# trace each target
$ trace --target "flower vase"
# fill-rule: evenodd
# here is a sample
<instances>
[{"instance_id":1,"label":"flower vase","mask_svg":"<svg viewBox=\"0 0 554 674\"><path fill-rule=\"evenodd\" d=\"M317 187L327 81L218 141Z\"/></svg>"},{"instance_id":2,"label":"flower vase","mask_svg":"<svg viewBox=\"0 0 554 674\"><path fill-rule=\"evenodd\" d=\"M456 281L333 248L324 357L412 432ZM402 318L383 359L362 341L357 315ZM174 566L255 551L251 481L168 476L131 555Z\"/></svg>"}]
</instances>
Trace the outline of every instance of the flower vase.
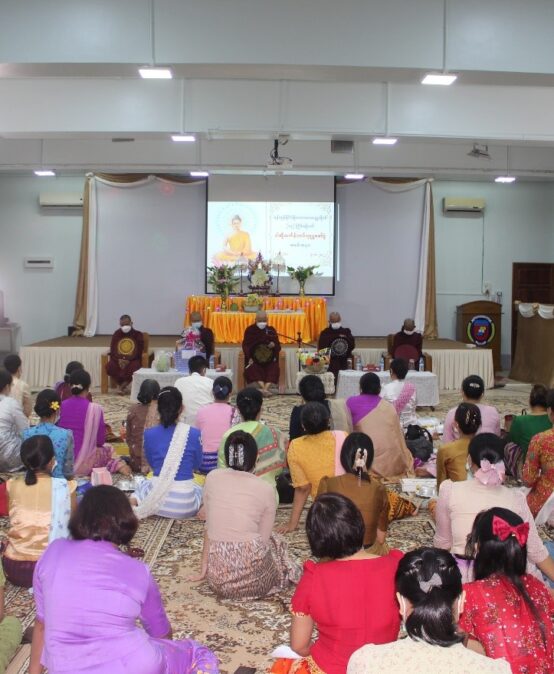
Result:
<instances>
[{"instance_id":1,"label":"flower vase","mask_svg":"<svg viewBox=\"0 0 554 674\"><path fill-rule=\"evenodd\" d=\"M227 292L223 292L222 294L221 292L221 311L227 311L228 298L228 294Z\"/></svg>"},{"instance_id":2,"label":"flower vase","mask_svg":"<svg viewBox=\"0 0 554 674\"><path fill-rule=\"evenodd\" d=\"M299 296L304 297L305 295L305 280L301 280L300 282L299 280Z\"/></svg>"}]
</instances>

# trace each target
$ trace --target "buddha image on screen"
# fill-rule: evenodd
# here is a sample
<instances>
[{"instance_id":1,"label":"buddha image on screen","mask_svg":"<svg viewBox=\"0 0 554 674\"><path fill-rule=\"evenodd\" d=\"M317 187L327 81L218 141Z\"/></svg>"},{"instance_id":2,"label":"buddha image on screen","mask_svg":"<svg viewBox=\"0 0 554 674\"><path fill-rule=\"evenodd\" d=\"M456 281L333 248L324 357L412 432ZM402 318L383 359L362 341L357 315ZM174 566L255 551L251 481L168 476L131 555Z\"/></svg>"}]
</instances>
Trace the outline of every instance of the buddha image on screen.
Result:
<instances>
[{"instance_id":1,"label":"buddha image on screen","mask_svg":"<svg viewBox=\"0 0 554 674\"><path fill-rule=\"evenodd\" d=\"M241 229L242 225L242 218L238 214L233 216L231 223L231 233L225 239L223 243L223 249L213 257L220 262L236 262L242 256L248 259L254 259L256 254L252 249L251 241L249 233Z\"/></svg>"}]
</instances>

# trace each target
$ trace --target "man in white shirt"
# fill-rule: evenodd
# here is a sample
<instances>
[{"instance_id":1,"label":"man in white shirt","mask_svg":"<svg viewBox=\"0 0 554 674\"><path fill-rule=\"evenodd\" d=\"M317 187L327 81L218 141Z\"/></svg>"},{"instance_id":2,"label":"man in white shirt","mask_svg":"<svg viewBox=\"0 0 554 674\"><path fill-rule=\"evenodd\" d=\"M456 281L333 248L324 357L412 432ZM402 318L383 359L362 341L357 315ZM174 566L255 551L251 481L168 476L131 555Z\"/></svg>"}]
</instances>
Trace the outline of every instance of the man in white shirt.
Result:
<instances>
[{"instance_id":1,"label":"man in white shirt","mask_svg":"<svg viewBox=\"0 0 554 674\"><path fill-rule=\"evenodd\" d=\"M399 417L400 423L404 431L411 424L418 424L418 419L416 413L416 389L414 384L405 380L408 372L408 365L406 361L400 358L392 359L390 367L391 382L385 385L381 391L381 397L387 400L393 404Z\"/></svg>"},{"instance_id":2,"label":"man in white shirt","mask_svg":"<svg viewBox=\"0 0 554 674\"><path fill-rule=\"evenodd\" d=\"M205 358L201 356L193 356L188 363L190 375L177 379L174 385L182 394L184 410L182 420L189 425L194 425L197 413L200 407L214 402L212 391L213 387L213 381L209 378L205 376L208 364Z\"/></svg>"}]
</instances>

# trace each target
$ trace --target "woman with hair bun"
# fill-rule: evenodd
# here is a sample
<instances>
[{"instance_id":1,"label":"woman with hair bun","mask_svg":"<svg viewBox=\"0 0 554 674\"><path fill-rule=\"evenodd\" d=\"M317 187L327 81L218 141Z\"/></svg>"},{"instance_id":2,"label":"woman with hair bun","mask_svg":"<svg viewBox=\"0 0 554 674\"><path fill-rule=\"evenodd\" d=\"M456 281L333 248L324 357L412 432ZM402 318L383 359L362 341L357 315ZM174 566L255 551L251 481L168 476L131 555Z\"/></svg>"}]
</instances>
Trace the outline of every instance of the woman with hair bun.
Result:
<instances>
[{"instance_id":1,"label":"woman with hair bun","mask_svg":"<svg viewBox=\"0 0 554 674\"><path fill-rule=\"evenodd\" d=\"M536 567L549 578L554 581L554 561L539 536L524 494L519 490L509 488L503 485L504 478L503 443L499 437L490 433L476 435L469 444L470 469L473 479L457 482L446 480L441 484L436 510L436 531L434 541L436 547L450 550L458 560L465 581L473 579L470 559L466 555L466 541L478 513L494 506L501 506L517 513L529 526L528 555L528 572L542 578Z\"/></svg>"},{"instance_id":2,"label":"woman with hair bun","mask_svg":"<svg viewBox=\"0 0 554 674\"><path fill-rule=\"evenodd\" d=\"M59 396L62 402L71 397L72 393L71 392L70 377L73 372L79 370L84 370L84 365L78 361L72 361L67 364L65 371L63 380L55 384L54 390ZM89 391L88 400L92 402L92 397Z\"/></svg>"},{"instance_id":3,"label":"woman with hair bun","mask_svg":"<svg viewBox=\"0 0 554 674\"><path fill-rule=\"evenodd\" d=\"M135 514L140 519L153 515L177 519L184 519L196 516L202 502L202 489L194 480L193 472L199 469L202 461L202 449L199 430L179 421L183 408L183 400L180 391L176 387L168 386L161 389L157 403L160 424L144 431L144 450L146 459L152 468L153 477L139 484L130 501L136 506Z\"/></svg>"},{"instance_id":4,"label":"woman with hair bun","mask_svg":"<svg viewBox=\"0 0 554 674\"><path fill-rule=\"evenodd\" d=\"M547 402L548 390L543 384L535 384L530 392L529 403L529 413L524 410L521 415L515 417L511 423L506 439L506 445L504 451L505 461L507 469L514 477L521 479L522 469L524 464L531 439L536 435L552 428L552 423L549 417Z\"/></svg>"},{"instance_id":5,"label":"woman with hair bun","mask_svg":"<svg viewBox=\"0 0 554 674\"><path fill-rule=\"evenodd\" d=\"M437 453L436 468L437 488L439 488L444 480L461 481L466 480L467 476L466 463L467 465L468 448L470 441L477 433L481 426L481 413L479 407L471 403L462 403L456 408L455 417L456 434L458 439L442 444Z\"/></svg>"},{"instance_id":6,"label":"woman with hair bun","mask_svg":"<svg viewBox=\"0 0 554 674\"><path fill-rule=\"evenodd\" d=\"M464 647L468 640L458 628L457 623L464 609L464 595L460 573L452 554L426 546L409 552L400 561L395 577L396 595L407 634L407 638L382 645L368 644L356 651L349 660L346 674L369 674L373 672L386 672L390 674L404 674L408 671L438 674L511 674L510 664L502 660L492 660L470 649L480 650L477 644L469 643L469 648Z\"/></svg>"},{"instance_id":7,"label":"woman with hair bun","mask_svg":"<svg viewBox=\"0 0 554 674\"><path fill-rule=\"evenodd\" d=\"M60 427L72 431L74 439L74 448L75 460L74 471L76 476L89 476L94 468L106 468L112 473L119 472L128 475L132 472L126 462L116 456L111 445L106 444L106 426L102 407L88 399L89 390L91 385L91 378L89 373L82 369L73 371L70 377L71 398L62 401L60 417L58 423Z\"/></svg>"},{"instance_id":8,"label":"woman with hair bun","mask_svg":"<svg viewBox=\"0 0 554 674\"><path fill-rule=\"evenodd\" d=\"M157 407L157 401L160 390L160 384L155 379L147 379L142 382L137 398L138 402L131 406L128 413L126 423L126 439L129 449L132 469L145 475L150 472L150 467L144 455L143 440L144 431L160 423Z\"/></svg>"},{"instance_id":9,"label":"woman with hair bun","mask_svg":"<svg viewBox=\"0 0 554 674\"><path fill-rule=\"evenodd\" d=\"M207 474L217 467L218 452L222 437L234 424L241 421L240 416L235 407L229 404L229 400L232 393L232 382L227 376L219 376L214 380L212 391L214 402L203 406L197 412L195 425L201 432L203 455L203 459L200 471Z\"/></svg>"},{"instance_id":10,"label":"woman with hair bun","mask_svg":"<svg viewBox=\"0 0 554 674\"><path fill-rule=\"evenodd\" d=\"M75 481L52 477L52 470L56 462L53 444L47 435L36 435L25 440L21 447L21 459L26 470L25 476L12 479L7 482L10 526L7 536L7 542L2 561L6 578L16 585L28 588L32 586L33 574L36 563L50 542L58 538L68 537L68 523L71 511L75 506Z\"/></svg>"},{"instance_id":11,"label":"woman with hair bun","mask_svg":"<svg viewBox=\"0 0 554 674\"><path fill-rule=\"evenodd\" d=\"M385 554L389 551L385 543L390 507L386 488L376 479L369 474L373 460L374 453L372 440L365 433L351 433L346 438L341 448L340 461L345 473L339 476L322 478L319 484L318 495L331 492L341 494L351 499L359 509L362 515L365 527L364 542L364 547L374 554Z\"/></svg>"},{"instance_id":12,"label":"woman with hair bun","mask_svg":"<svg viewBox=\"0 0 554 674\"><path fill-rule=\"evenodd\" d=\"M35 403L34 410L40 420L39 424L23 431L23 438L26 439L38 435L47 435L51 440L54 448L55 464L51 477L70 479L73 475L74 463L74 443L73 434L70 430L62 428L56 425L61 411L61 398L53 389L45 389L38 393Z\"/></svg>"},{"instance_id":13,"label":"woman with hair bun","mask_svg":"<svg viewBox=\"0 0 554 674\"><path fill-rule=\"evenodd\" d=\"M462 398L464 403L470 403L478 406L481 416L481 426L478 432L490 432L500 436L500 416L498 410L493 406L484 404L482 401L485 393L485 385L483 379L477 375L470 375L463 380L462 385ZM451 408L445 417L443 435L443 442L448 443L454 441L460 437L458 428L455 423L456 408Z\"/></svg>"},{"instance_id":14,"label":"woman with hair bun","mask_svg":"<svg viewBox=\"0 0 554 674\"><path fill-rule=\"evenodd\" d=\"M529 523L523 521L519 515L505 508L495 507L479 514L475 520L467 548L468 554L475 557L474 571L475 581L465 586L466 600L464 612L460 621L460 627L473 639L479 641L489 658L503 658L509 662L513 674L552 674L554 670L554 598L546 586L526 572L527 546Z\"/></svg>"},{"instance_id":15,"label":"woman with hair bun","mask_svg":"<svg viewBox=\"0 0 554 674\"><path fill-rule=\"evenodd\" d=\"M219 598L234 599L256 599L277 591L287 589L290 584L298 582L301 571L299 564L290 558L286 542L272 531L275 522L276 504L273 490L265 481L253 474L258 455L258 449L255 439L248 433L239 430L231 432L225 440L224 451L227 468L212 470L206 479L203 493L206 522L200 574L191 578L194 582L206 578L210 587Z\"/></svg>"}]
</instances>

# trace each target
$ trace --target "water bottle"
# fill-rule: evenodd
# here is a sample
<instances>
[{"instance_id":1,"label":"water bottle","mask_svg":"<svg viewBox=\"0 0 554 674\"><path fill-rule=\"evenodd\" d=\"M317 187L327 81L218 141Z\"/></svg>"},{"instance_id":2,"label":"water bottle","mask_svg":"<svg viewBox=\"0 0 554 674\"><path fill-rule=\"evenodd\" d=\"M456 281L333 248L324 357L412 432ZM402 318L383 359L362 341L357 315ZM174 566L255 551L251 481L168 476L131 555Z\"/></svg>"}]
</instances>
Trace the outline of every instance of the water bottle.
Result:
<instances>
[{"instance_id":1,"label":"water bottle","mask_svg":"<svg viewBox=\"0 0 554 674\"><path fill-rule=\"evenodd\" d=\"M380 371L384 371L385 365L385 360L383 355L382 354L379 363L379 365Z\"/></svg>"},{"instance_id":2,"label":"water bottle","mask_svg":"<svg viewBox=\"0 0 554 674\"><path fill-rule=\"evenodd\" d=\"M418 364L418 368L419 372L423 372L425 367L424 359L422 355L419 359Z\"/></svg>"},{"instance_id":3,"label":"water bottle","mask_svg":"<svg viewBox=\"0 0 554 674\"><path fill-rule=\"evenodd\" d=\"M360 356L357 356L356 359L356 370L358 371L362 371L363 367L362 364L362 360Z\"/></svg>"},{"instance_id":4,"label":"water bottle","mask_svg":"<svg viewBox=\"0 0 554 674\"><path fill-rule=\"evenodd\" d=\"M215 368L215 359L214 355L211 355L209 358L209 368L210 370L214 370Z\"/></svg>"}]
</instances>

